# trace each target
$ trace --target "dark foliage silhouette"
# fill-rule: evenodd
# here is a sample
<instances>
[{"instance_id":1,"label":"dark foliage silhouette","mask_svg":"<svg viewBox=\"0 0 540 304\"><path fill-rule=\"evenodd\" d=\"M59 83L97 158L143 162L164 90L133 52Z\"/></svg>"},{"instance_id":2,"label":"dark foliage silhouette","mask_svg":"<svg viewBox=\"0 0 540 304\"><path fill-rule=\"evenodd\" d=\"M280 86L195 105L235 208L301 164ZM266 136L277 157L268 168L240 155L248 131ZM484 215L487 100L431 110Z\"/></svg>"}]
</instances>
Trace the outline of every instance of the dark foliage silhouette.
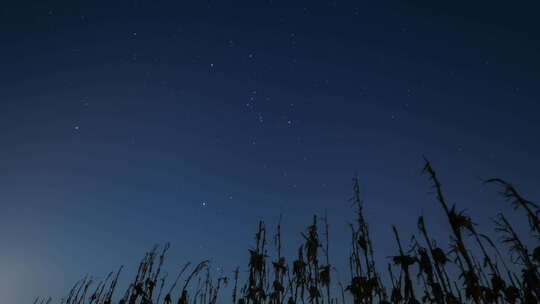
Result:
<instances>
[{"instance_id":1,"label":"dark foliage silhouette","mask_svg":"<svg viewBox=\"0 0 540 304\"><path fill-rule=\"evenodd\" d=\"M254 245L250 250L245 279L241 275L240 268L236 268L229 277L212 277L208 261L203 261L193 266L189 263L183 265L174 280L170 280L162 270L170 244L151 249L140 262L137 273L123 294L117 288L122 268L109 274L105 280L97 283L87 276L75 284L61 304L210 304L231 302L235 304L336 304L341 303L370 304L399 304L432 303L436 304L473 303L520 303L527 304L540 303L540 277L538 269L540 265L540 209L538 205L524 198L510 183L498 178L488 179L485 183L498 185L502 189L500 194L516 208L524 212L531 232L531 236L519 236L507 218L499 213L493 221L499 237L499 244L480 232L469 216L455 205L448 206L438 175L427 159L423 171L429 179L435 191L435 198L447 217L451 233L447 249L439 247L430 234L423 216L417 222L419 234L412 237L408 249L403 242L397 228L392 226L396 243L397 253L384 268L377 267L369 227L363 212L364 204L361 197L358 177L352 180L352 204L356 218L350 226L351 240L348 261L350 277L347 282L339 282L333 277L335 272L330 254L329 229L326 216L322 218L314 216L312 222L302 234L303 243L299 245L296 259L288 262L282 254L281 218L272 241L278 255L272 258L268 253L267 231L263 221L259 223ZM50 304L53 300L37 298L33 304ZM534 248L528 248L523 238L533 238ZM230 283L230 288L223 289Z\"/></svg>"}]
</instances>

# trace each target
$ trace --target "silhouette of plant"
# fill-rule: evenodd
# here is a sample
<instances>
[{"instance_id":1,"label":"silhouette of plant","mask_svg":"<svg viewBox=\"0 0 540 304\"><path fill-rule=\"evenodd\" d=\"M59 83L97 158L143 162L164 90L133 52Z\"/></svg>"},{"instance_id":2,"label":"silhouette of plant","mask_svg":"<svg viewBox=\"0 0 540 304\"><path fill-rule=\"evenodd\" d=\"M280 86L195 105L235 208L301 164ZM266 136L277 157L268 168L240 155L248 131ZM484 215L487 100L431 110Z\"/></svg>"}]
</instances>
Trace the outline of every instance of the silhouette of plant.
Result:
<instances>
[{"instance_id":1,"label":"silhouette of plant","mask_svg":"<svg viewBox=\"0 0 540 304\"><path fill-rule=\"evenodd\" d=\"M359 177L353 178L351 203L356 217L350 225L351 239L348 261L349 269L349 281L343 283L333 277L328 219L313 216L312 222L301 235L303 242L299 245L296 258L289 263L283 254L281 216L273 240L277 256L271 257L268 253L265 223L259 222L254 246L248 250L247 277L242 279L240 267L235 268L230 277L224 276L213 277L209 261L205 260L192 267L190 262L183 265L174 280L170 281L167 274L162 271L169 248L168 243L161 247L157 246L145 254L139 265L137 273L121 296L115 296L122 268L108 274L104 280L97 282L88 276L77 282L60 304L215 304L219 302L231 302L235 304L345 304L351 302L357 304L403 304L428 303L439 304L478 303L493 304L498 303L525 304L540 303L540 245L540 209L538 205L522 197L510 183L498 178L490 179L484 182L502 187L501 194L513 207L524 211L535 244L533 249L529 248L504 214L498 214L494 220L495 231L499 236L499 245L508 246L508 256L503 255L496 242L480 232L478 227L464 211L458 211L455 204L450 207L442 190L442 185L436 172L426 158L423 173L428 175L436 194L436 199L446 215L451 233L446 250L439 246L431 236L425 217L419 217L417 224L419 235L412 236L409 249L404 249L397 226L391 226L397 246L397 254L393 256L385 271L377 269L369 226L364 215L364 202L361 197ZM33 304L52 304L52 298L36 298ZM227 290L232 292L230 298L222 295ZM230 279L235 283L227 289Z\"/></svg>"}]
</instances>

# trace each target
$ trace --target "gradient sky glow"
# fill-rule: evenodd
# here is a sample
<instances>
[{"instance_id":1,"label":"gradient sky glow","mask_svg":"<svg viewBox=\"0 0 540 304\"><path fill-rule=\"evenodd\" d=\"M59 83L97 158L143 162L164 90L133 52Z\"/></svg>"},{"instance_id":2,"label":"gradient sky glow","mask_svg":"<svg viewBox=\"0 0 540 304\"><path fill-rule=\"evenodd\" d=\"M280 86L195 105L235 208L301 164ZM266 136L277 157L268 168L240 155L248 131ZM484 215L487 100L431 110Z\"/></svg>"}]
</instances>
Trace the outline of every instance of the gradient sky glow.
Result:
<instances>
[{"instance_id":1,"label":"gradient sky glow","mask_svg":"<svg viewBox=\"0 0 540 304\"><path fill-rule=\"evenodd\" d=\"M157 243L172 242L170 268L172 272L183 262L210 258L226 272L247 262L247 253L259 219L266 220L271 231L282 212L286 246L295 251L299 235L313 215L328 212L336 254L344 253L349 237L346 224L352 219L349 204L351 176L359 175L366 202L366 210L381 261L395 250L390 227L393 223L407 235L415 230L417 217L422 213L437 235L446 236L448 229L425 176L420 175L424 154L438 171L450 201L467 210L486 232L493 230L488 218L510 209L493 188L480 185L483 178L500 177L513 182L526 197L539 201L540 109L538 85L540 66L538 7L522 2L448 2L444 3L384 1L370 4L353 1L142 1L18 1L0 6L0 303L29 303L37 296L61 297L76 280L87 274L102 276L124 263L131 271L145 251Z\"/></svg>"}]
</instances>

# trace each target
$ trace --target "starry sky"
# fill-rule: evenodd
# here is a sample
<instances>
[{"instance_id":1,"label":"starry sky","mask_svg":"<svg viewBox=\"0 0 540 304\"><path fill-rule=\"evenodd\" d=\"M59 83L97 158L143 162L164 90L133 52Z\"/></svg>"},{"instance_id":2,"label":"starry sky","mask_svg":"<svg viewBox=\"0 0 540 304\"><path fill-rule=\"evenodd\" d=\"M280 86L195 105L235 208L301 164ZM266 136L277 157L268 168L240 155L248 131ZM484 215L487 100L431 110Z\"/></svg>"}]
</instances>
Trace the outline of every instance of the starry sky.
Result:
<instances>
[{"instance_id":1,"label":"starry sky","mask_svg":"<svg viewBox=\"0 0 540 304\"><path fill-rule=\"evenodd\" d=\"M285 247L295 251L301 233L313 214L328 214L337 266L344 266L349 237L351 176L359 175L367 215L381 262L395 250L390 225L397 225L405 235L415 231L417 217L423 214L436 235L447 236L448 229L442 212L434 200L427 177L420 175L425 154L439 173L449 200L466 209L486 234L493 230L489 219L499 211L511 212L494 188L481 185L482 179L493 177L509 179L527 198L539 200L540 109L538 85L540 66L537 8L526 2L471 2L333 1L13 1L0 9L0 303L27 303L37 296L63 296L74 282L86 274L102 277L124 263L131 271L148 248L166 241L173 243L168 264L174 269L184 262L211 258L216 268L228 273L237 265L245 265L258 220L266 220L270 233L282 213Z\"/></svg>"}]
</instances>

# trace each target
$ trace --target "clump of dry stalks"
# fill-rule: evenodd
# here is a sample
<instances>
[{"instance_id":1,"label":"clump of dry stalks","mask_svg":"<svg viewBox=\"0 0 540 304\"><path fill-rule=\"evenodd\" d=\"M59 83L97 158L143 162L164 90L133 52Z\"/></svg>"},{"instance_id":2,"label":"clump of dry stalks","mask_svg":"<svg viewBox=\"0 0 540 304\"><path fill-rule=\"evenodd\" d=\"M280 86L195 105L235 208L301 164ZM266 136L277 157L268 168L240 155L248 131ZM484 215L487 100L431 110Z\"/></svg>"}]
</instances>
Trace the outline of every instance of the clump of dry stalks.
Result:
<instances>
[{"instance_id":1,"label":"clump of dry stalks","mask_svg":"<svg viewBox=\"0 0 540 304\"><path fill-rule=\"evenodd\" d=\"M240 279L240 269L236 268L229 277L212 278L208 260L195 265L188 263L182 266L177 276L171 281L161 272L169 246L156 247L149 251L139 264L138 272L122 295L117 287L122 268L109 274L105 280L96 283L87 277L76 283L66 298L61 300L62 304L212 304L217 302L239 304L343 304L351 302L357 304L399 304L432 303L436 304L473 303L513 303L533 304L540 303L540 209L538 205L522 197L510 183L496 178L484 181L499 186L503 197L526 216L535 248L528 248L503 214L498 214L494 220L495 230L500 236L500 245L506 248L508 255L503 255L494 241L478 231L472 219L454 205L450 206L444 196L439 178L429 162L425 160L424 172L429 178L435 191L437 200L447 217L451 233L448 248L440 248L430 236L423 216L418 219L419 236L412 236L409 248L404 248L397 229L393 227L398 252L386 267L386 280L382 279L381 269L377 267L368 224L364 217L358 178L353 178L353 195L351 200L356 214L356 220L350 225L351 233L350 253L348 259L350 278L345 284L335 281L329 253L329 236L327 219L314 216L313 221L302 235L304 242L299 246L297 258L289 263L282 254L281 231L281 219L278 225L273 241L278 256L271 259L268 254L265 224L260 221L255 238L255 245L249 252L247 278ZM52 299L38 299L33 304L50 304ZM233 294L227 297L223 288L227 284L232 285L225 289Z\"/></svg>"}]
</instances>

